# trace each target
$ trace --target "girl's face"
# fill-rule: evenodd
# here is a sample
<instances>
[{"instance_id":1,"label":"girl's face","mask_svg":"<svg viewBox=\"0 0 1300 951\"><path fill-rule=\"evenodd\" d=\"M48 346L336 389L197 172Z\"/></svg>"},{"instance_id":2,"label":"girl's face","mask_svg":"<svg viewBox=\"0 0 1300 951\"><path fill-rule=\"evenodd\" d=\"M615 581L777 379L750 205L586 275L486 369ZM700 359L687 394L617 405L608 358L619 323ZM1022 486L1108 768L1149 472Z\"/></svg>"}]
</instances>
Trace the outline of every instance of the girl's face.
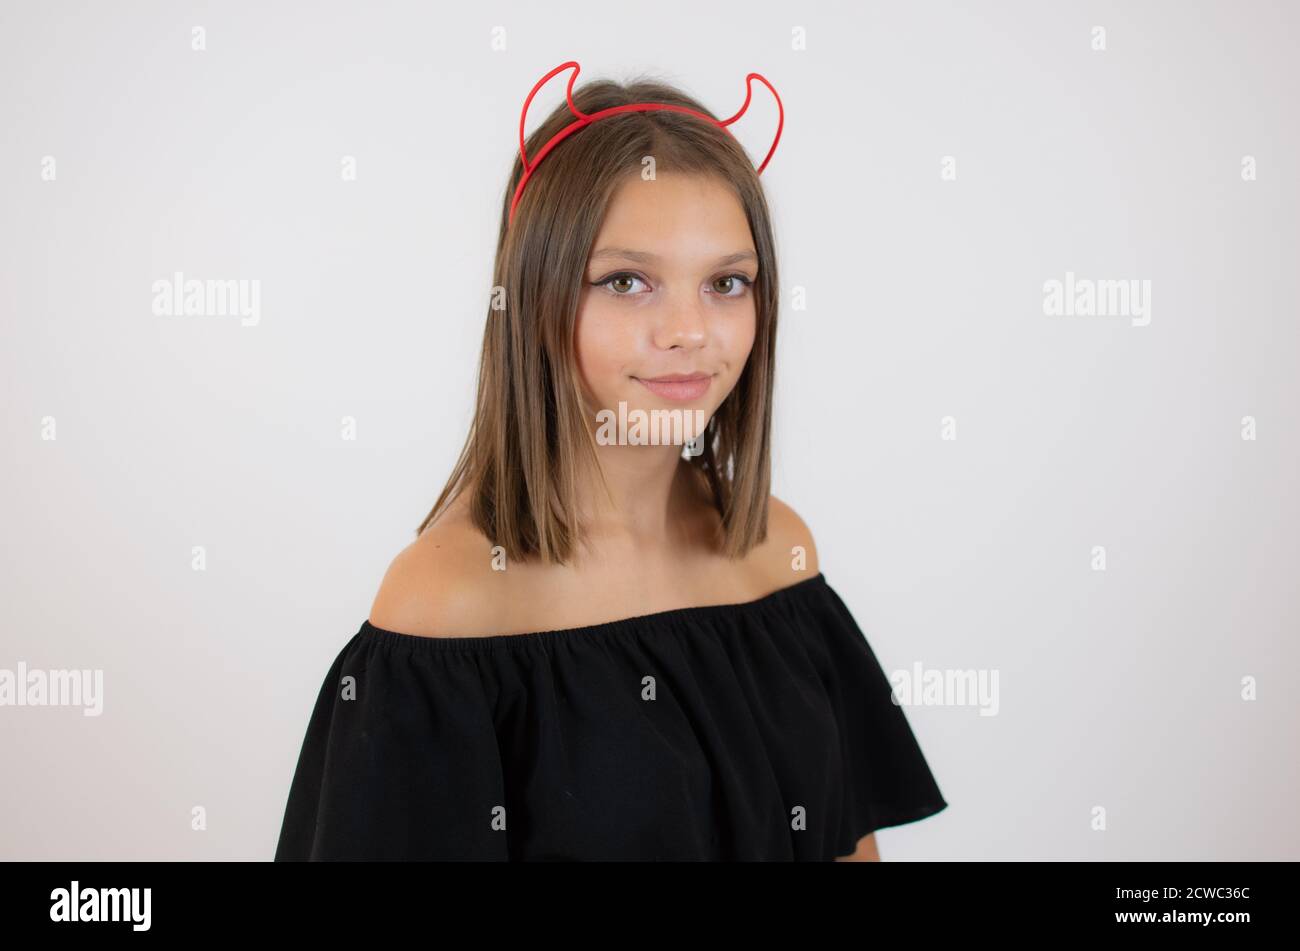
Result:
<instances>
[{"instance_id":1,"label":"girl's face","mask_svg":"<svg viewBox=\"0 0 1300 951\"><path fill-rule=\"evenodd\" d=\"M738 381L751 349L757 328L752 284L758 276L758 260L742 205L731 189L711 178L669 174L645 182L636 173L617 189L588 258L578 305L575 334L578 369L584 393L595 409L617 410L621 400L629 410L702 410L706 423Z\"/></svg>"}]
</instances>

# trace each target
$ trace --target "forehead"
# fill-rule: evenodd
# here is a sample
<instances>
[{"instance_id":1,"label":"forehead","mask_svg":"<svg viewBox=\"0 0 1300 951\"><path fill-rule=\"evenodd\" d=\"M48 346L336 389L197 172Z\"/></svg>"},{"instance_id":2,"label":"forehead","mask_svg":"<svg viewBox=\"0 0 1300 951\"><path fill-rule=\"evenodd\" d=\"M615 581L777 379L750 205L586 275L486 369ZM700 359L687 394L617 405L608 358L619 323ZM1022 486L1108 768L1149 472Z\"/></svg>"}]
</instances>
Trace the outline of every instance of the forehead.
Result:
<instances>
[{"instance_id":1,"label":"forehead","mask_svg":"<svg viewBox=\"0 0 1300 951\"><path fill-rule=\"evenodd\" d=\"M753 250L752 237L743 206L732 188L714 178L705 176L661 175L647 182L634 173L616 188L592 247L593 253L611 247L634 249L664 259L713 258L745 249Z\"/></svg>"}]
</instances>

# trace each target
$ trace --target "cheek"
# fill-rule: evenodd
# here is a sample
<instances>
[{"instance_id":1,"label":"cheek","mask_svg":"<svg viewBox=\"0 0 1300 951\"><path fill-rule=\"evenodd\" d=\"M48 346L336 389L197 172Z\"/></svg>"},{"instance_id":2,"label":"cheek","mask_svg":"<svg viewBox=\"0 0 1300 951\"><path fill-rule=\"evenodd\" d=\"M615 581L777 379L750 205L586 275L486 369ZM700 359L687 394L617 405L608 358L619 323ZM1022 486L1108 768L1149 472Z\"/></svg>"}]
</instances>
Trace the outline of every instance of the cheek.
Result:
<instances>
[{"instance_id":1,"label":"cheek","mask_svg":"<svg viewBox=\"0 0 1300 951\"><path fill-rule=\"evenodd\" d=\"M757 322L755 308L751 305L745 313L718 323L715 336L734 377L738 378L746 363L755 339Z\"/></svg>"},{"instance_id":2,"label":"cheek","mask_svg":"<svg viewBox=\"0 0 1300 951\"><path fill-rule=\"evenodd\" d=\"M574 346L577 366L583 381L590 391L598 395L618 385L626 367L635 361L637 349L634 323L617 319L617 314L607 312L608 307L587 295L580 303L576 314Z\"/></svg>"}]
</instances>

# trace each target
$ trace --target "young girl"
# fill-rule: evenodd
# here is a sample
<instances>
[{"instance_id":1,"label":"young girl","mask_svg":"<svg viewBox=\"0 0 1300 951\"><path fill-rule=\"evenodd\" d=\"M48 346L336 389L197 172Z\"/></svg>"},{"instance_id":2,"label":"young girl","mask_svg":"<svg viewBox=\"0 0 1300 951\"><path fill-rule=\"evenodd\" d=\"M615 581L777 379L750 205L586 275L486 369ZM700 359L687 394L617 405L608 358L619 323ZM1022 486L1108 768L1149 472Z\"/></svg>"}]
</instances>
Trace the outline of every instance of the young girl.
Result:
<instances>
[{"instance_id":1,"label":"young girl","mask_svg":"<svg viewBox=\"0 0 1300 951\"><path fill-rule=\"evenodd\" d=\"M576 62L548 73L573 67L566 99L523 144L505 196L472 427L450 479L410 545L391 562L367 619L334 660L316 701L290 791L275 860L861 860L877 858L873 831L930 816L947 807L881 667L846 607L820 571L812 535L792 508L768 494L778 292L774 236L758 172L724 122L678 90L657 82L591 82L573 90ZM654 411L678 429L612 425ZM708 422L702 434L690 439L693 418Z\"/></svg>"}]
</instances>

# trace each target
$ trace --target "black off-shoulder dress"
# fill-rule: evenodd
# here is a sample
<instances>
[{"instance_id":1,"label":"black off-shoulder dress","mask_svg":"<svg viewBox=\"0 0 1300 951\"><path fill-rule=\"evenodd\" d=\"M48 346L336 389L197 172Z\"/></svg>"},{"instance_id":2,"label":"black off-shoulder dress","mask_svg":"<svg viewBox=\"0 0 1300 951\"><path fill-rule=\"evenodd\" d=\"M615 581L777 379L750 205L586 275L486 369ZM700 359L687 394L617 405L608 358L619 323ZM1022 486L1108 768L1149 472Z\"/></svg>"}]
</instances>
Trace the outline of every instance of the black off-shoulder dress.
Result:
<instances>
[{"instance_id":1,"label":"black off-shoulder dress","mask_svg":"<svg viewBox=\"0 0 1300 951\"><path fill-rule=\"evenodd\" d=\"M859 839L872 831L926 818L947 806L881 666L843 601L819 573L751 602L675 609L576 628L510 635L433 638L387 631L365 621L334 660L315 703L290 789L274 860L830 860L853 852Z\"/></svg>"}]
</instances>

